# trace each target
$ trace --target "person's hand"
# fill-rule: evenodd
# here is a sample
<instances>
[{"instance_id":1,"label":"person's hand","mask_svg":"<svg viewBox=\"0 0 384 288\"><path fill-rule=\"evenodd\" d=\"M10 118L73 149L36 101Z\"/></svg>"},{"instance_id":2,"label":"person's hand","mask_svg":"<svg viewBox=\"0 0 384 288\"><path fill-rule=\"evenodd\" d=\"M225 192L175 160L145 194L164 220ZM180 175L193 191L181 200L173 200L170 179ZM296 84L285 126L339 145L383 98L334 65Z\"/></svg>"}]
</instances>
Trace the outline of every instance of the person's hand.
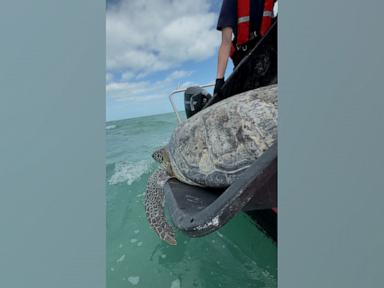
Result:
<instances>
[{"instance_id":1,"label":"person's hand","mask_svg":"<svg viewBox=\"0 0 384 288\"><path fill-rule=\"evenodd\" d=\"M220 91L225 82L224 79L225 78L219 78L217 79L216 79L214 91L214 94L218 94Z\"/></svg>"}]
</instances>

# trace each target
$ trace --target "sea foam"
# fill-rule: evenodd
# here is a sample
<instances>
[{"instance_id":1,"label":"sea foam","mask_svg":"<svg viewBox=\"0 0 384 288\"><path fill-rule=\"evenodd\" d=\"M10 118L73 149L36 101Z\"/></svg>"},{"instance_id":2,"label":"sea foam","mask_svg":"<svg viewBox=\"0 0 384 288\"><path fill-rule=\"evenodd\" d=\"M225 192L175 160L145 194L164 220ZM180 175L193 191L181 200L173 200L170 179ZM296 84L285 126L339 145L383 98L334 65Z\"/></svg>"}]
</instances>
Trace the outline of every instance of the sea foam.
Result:
<instances>
[{"instance_id":1,"label":"sea foam","mask_svg":"<svg viewBox=\"0 0 384 288\"><path fill-rule=\"evenodd\" d=\"M115 261L118 263L124 261L126 255L124 253L120 258Z\"/></svg>"},{"instance_id":2,"label":"sea foam","mask_svg":"<svg viewBox=\"0 0 384 288\"><path fill-rule=\"evenodd\" d=\"M181 287L181 283L179 279L175 279L177 280L172 281L171 286L171 288L180 288Z\"/></svg>"},{"instance_id":3,"label":"sea foam","mask_svg":"<svg viewBox=\"0 0 384 288\"><path fill-rule=\"evenodd\" d=\"M111 177L108 182L111 185L115 185L117 184L126 182L128 184L126 185L131 185L133 182L139 178L150 169L150 165L151 161L149 160L140 160L140 161L132 163L124 162L119 162L115 164L114 174Z\"/></svg>"},{"instance_id":4,"label":"sea foam","mask_svg":"<svg viewBox=\"0 0 384 288\"><path fill-rule=\"evenodd\" d=\"M130 276L129 278L128 276L128 281L133 285L137 285L139 282L140 281L140 277L138 276Z\"/></svg>"}]
</instances>

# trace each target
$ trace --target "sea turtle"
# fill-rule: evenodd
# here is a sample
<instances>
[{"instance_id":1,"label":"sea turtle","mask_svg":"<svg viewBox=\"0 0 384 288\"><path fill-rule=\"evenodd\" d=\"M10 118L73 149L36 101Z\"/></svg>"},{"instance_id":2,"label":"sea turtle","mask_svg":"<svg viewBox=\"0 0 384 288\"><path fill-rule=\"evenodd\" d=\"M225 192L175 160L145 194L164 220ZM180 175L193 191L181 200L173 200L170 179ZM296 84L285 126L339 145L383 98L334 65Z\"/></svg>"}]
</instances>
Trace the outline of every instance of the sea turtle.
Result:
<instances>
[{"instance_id":1,"label":"sea turtle","mask_svg":"<svg viewBox=\"0 0 384 288\"><path fill-rule=\"evenodd\" d=\"M242 93L226 99L207 108L196 114L179 125L175 130L166 146L154 152L152 157L160 163L160 168L149 177L145 197L145 212L149 223L161 239L172 245L176 245L175 235L171 226L167 223L164 213L164 194L163 187L170 178L176 178L182 182L195 186L224 188L230 185L265 151L277 141L277 84Z\"/></svg>"}]
</instances>

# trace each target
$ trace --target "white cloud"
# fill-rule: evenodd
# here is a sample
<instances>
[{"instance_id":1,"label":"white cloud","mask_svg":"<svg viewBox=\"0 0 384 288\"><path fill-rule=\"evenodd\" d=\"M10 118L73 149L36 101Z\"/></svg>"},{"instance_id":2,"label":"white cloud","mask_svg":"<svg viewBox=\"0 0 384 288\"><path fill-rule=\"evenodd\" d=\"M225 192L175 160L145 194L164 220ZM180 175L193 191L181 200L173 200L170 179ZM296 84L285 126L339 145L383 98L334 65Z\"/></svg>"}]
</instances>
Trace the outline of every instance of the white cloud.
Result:
<instances>
[{"instance_id":1,"label":"white cloud","mask_svg":"<svg viewBox=\"0 0 384 288\"><path fill-rule=\"evenodd\" d=\"M192 81L186 81L188 82L183 82L180 86L180 88L187 88L192 86L196 86L200 85Z\"/></svg>"},{"instance_id":2,"label":"white cloud","mask_svg":"<svg viewBox=\"0 0 384 288\"><path fill-rule=\"evenodd\" d=\"M167 103L167 96L176 88L178 83L183 83L183 87L193 84L189 78L194 72L184 67L185 62L205 60L216 54L220 39L220 34L216 29L218 15L210 11L210 5L214 4L209 0L121 0L119 4L109 6L106 15L107 78L106 93L108 99L113 100L113 107L141 107L146 105L150 106L152 101L156 105L162 103L159 108L164 110L163 104Z\"/></svg>"},{"instance_id":3,"label":"white cloud","mask_svg":"<svg viewBox=\"0 0 384 288\"><path fill-rule=\"evenodd\" d=\"M114 78L112 73L106 73L106 82L108 83L114 80L112 79Z\"/></svg>"},{"instance_id":4,"label":"white cloud","mask_svg":"<svg viewBox=\"0 0 384 288\"><path fill-rule=\"evenodd\" d=\"M108 97L112 97L116 101L122 102L129 101L141 102L155 99L166 98L167 94L175 88L170 82L163 80L162 81L152 82L148 81L126 82L115 82L107 84L106 90Z\"/></svg>"},{"instance_id":5,"label":"white cloud","mask_svg":"<svg viewBox=\"0 0 384 288\"><path fill-rule=\"evenodd\" d=\"M181 80L187 78L192 75L193 71L179 70L175 70L167 75L163 80L154 81L144 80L140 80L134 73L128 72L123 73L120 80L107 82L106 88L107 96L118 102L124 102L128 101L135 102L144 102L159 99L166 99L169 94L175 89L176 89L175 80ZM183 86L193 83L191 82L184 82Z\"/></svg>"},{"instance_id":6,"label":"white cloud","mask_svg":"<svg viewBox=\"0 0 384 288\"><path fill-rule=\"evenodd\" d=\"M156 90L153 85L152 85L147 81L143 81L139 82L114 82L107 84L106 89L107 93L113 98L117 100L120 100L129 99L139 95L151 93L155 91Z\"/></svg>"},{"instance_id":7,"label":"white cloud","mask_svg":"<svg viewBox=\"0 0 384 288\"><path fill-rule=\"evenodd\" d=\"M179 66L183 62L191 60L202 60L214 55L219 44L220 35L216 30L217 15L209 11L209 0L184 0L180 1L162 0L123 0L120 4L107 10L106 18L107 48L107 67L108 71L120 70L127 70L146 74Z\"/></svg>"},{"instance_id":8,"label":"white cloud","mask_svg":"<svg viewBox=\"0 0 384 288\"><path fill-rule=\"evenodd\" d=\"M191 76L193 72L191 71L179 70L175 70L166 77L165 81L171 82L172 81L179 79L185 78Z\"/></svg>"},{"instance_id":9,"label":"white cloud","mask_svg":"<svg viewBox=\"0 0 384 288\"><path fill-rule=\"evenodd\" d=\"M135 77L135 74L134 73L130 71L127 71L121 75L121 79L124 80L129 80Z\"/></svg>"}]
</instances>

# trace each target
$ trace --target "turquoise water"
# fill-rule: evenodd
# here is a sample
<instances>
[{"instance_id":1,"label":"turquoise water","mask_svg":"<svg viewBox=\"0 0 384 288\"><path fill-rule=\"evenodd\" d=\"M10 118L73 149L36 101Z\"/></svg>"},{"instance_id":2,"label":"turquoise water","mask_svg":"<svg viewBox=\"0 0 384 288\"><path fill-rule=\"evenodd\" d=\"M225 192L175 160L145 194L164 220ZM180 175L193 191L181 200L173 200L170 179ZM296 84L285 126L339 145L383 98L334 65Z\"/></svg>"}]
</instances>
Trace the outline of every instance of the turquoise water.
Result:
<instances>
[{"instance_id":1,"label":"turquoise water","mask_svg":"<svg viewBox=\"0 0 384 288\"><path fill-rule=\"evenodd\" d=\"M170 246L160 240L147 224L144 212L144 195L147 178L159 166L151 157L152 151L168 142L170 136L177 123L173 113L110 122L106 123L107 155L106 163L107 233L107 288L134 287L167 287L172 288L207 287L277 287L277 249L275 244L254 226L246 214L240 214L218 231L202 238L190 238L177 231L178 246Z\"/></svg>"}]
</instances>

